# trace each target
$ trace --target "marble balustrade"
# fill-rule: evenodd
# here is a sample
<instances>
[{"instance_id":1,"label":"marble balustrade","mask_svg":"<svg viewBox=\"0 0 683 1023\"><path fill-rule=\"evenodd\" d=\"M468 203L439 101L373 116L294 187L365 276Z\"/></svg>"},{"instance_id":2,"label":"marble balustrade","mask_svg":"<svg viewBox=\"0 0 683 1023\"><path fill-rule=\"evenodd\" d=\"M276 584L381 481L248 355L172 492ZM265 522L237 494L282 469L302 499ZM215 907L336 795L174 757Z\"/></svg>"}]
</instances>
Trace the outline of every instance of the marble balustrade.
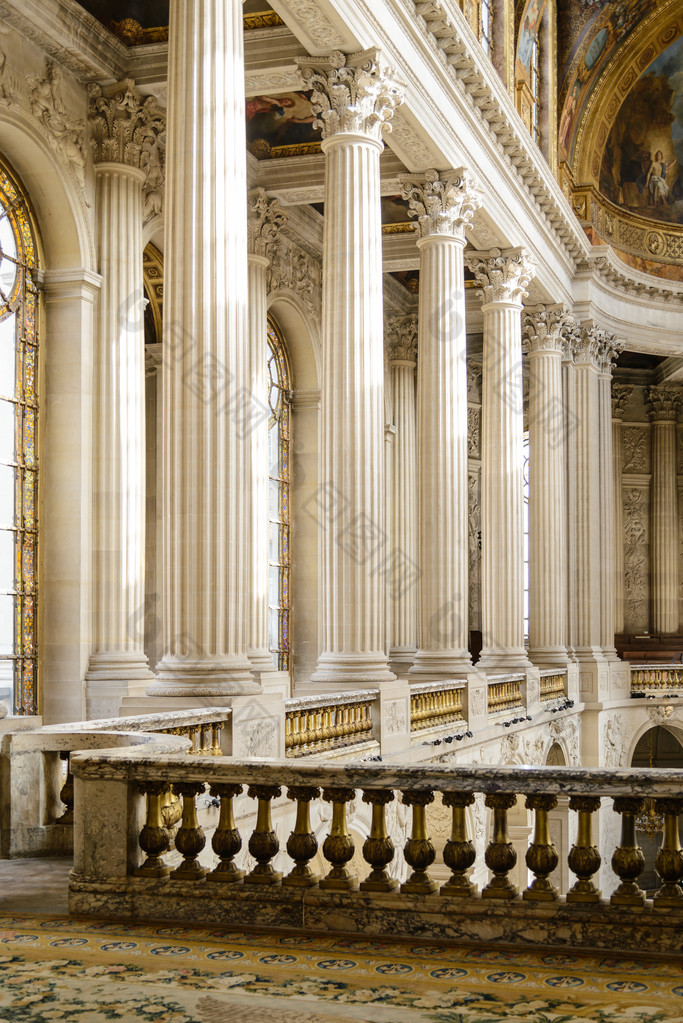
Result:
<instances>
[{"instance_id":1,"label":"marble balustrade","mask_svg":"<svg viewBox=\"0 0 683 1023\"><path fill-rule=\"evenodd\" d=\"M92 916L140 917L349 932L362 927L365 933L505 940L625 949L635 939L645 948L665 931L672 951L683 948L683 860L677 827L683 807L679 771L535 767L498 767L311 763L230 761L123 749L73 754L72 765L76 794L76 847L70 885L70 911ZM664 883L650 900L637 884L645 865L635 828L650 799L664 830L655 866ZM560 797L567 797L578 827L566 861L576 880L564 893L554 883L559 857L551 836L548 816ZM528 884L520 890L510 877L518 857L508 833L510 811L520 802L534 815L534 827L526 853ZM621 836L610 860L618 883L608 902L595 884L601 866L602 826L593 832L600 812L618 816ZM402 852L411 873L401 885L393 868L397 853L386 826L389 807L398 800L410 810L411 826ZM478 891L470 877L477 858L469 808L482 796L488 815L485 861L490 880ZM452 876L441 885L431 871L437 854L429 835L430 816L441 804L451 810L451 833L441 855ZM371 824L359 860L346 822L349 805L360 798L372 808ZM196 801L208 791L220 806L219 822L211 838L212 856L197 818ZM177 830L164 819L164 803L171 785L182 801L182 822ZM272 824L271 805L289 806L290 834L284 843ZM232 801L244 796L253 801L250 828L237 828ZM234 860L244 844L252 857L239 868ZM174 864L165 859L174 844Z\"/></svg>"},{"instance_id":2,"label":"marble balustrade","mask_svg":"<svg viewBox=\"0 0 683 1023\"><path fill-rule=\"evenodd\" d=\"M525 705L525 695L523 691L527 677L524 673L516 674L494 675L488 677L488 683L487 706L489 714L519 709L523 709Z\"/></svg>"},{"instance_id":3,"label":"marble balustrade","mask_svg":"<svg viewBox=\"0 0 683 1023\"><path fill-rule=\"evenodd\" d=\"M542 703L557 699L561 699L567 696L567 670L555 669L540 670L540 698Z\"/></svg>"}]
</instances>

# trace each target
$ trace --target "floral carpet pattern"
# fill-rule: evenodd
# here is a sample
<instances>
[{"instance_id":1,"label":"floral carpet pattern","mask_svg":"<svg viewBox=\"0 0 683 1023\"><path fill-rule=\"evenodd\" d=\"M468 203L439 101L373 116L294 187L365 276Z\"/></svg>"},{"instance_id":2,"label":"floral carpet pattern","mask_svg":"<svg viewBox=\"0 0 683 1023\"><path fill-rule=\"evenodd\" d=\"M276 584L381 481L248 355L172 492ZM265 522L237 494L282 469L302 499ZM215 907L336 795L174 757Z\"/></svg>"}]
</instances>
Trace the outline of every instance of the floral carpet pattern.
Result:
<instances>
[{"instance_id":1,"label":"floral carpet pattern","mask_svg":"<svg viewBox=\"0 0 683 1023\"><path fill-rule=\"evenodd\" d=\"M648 958L478 946L458 948L421 943L295 935L278 936L198 928L87 921L64 916L0 915L0 1023L238 1023L504 1023L614 1023L683 1023L683 962Z\"/></svg>"}]
</instances>

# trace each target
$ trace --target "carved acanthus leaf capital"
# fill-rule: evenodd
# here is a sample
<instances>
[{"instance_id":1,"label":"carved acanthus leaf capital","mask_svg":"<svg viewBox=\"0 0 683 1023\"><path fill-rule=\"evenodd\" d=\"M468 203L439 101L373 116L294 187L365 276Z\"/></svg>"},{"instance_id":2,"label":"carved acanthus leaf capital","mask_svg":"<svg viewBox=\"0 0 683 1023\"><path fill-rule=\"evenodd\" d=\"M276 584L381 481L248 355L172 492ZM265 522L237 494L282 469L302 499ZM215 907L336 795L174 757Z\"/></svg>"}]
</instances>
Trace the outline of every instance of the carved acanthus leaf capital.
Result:
<instances>
[{"instance_id":1,"label":"carved acanthus leaf capital","mask_svg":"<svg viewBox=\"0 0 683 1023\"><path fill-rule=\"evenodd\" d=\"M611 374L613 364L624 347L624 343L617 340L614 335L590 322L582 323L574 338L574 360L576 364L590 364L603 373Z\"/></svg>"},{"instance_id":2,"label":"carved acanthus leaf capital","mask_svg":"<svg viewBox=\"0 0 683 1023\"><path fill-rule=\"evenodd\" d=\"M531 257L521 248L504 250L494 249L487 253L478 253L466 254L465 261L482 290L480 294L485 304L500 302L521 304L527 293L528 285L535 275L535 264Z\"/></svg>"},{"instance_id":3,"label":"carved acanthus leaf capital","mask_svg":"<svg viewBox=\"0 0 683 1023\"><path fill-rule=\"evenodd\" d=\"M257 188L249 192L248 201L248 250L250 254L271 258L276 240L279 232L289 218L277 199L270 199L263 188Z\"/></svg>"},{"instance_id":4,"label":"carved acanthus leaf capital","mask_svg":"<svg viewBox=\"0 0 683 1023\"><path fill-rule=\"evenodd\" d=\"M88 88L89 99L88 110L91 145L95 162L114 162L142 170L146 176L143 188L145 222L162 211L165 180L166 115L155 96L142 96L131 79L126 79L107 87L93 82Z\"/></svg>"},{"instance_id":5,"label":"carved acanthus leaf capital","mask_svg":"<svg viewBox=\"0 0 683 1023\"><path fill-rule=\"evenodd\" d=\"M563 352L567 339L578 322L565 305L555 306L541 306L525 310L523 321L523 337L526 349L531 353L546 351Z\"/></svg>"},{"instance_id":6,"label":"carved acanthus leaf capital","mask_svg":"<svg viewBox=\"0 0 683 1023\"><path fill-rule=\"evenodd\" d=\"M628 400L633 390L633 386L617 383L613 383L611 392L612 408L612 415L614 419L620 419L623 417Z\"/></svg>"},{"instance_id":7,"label":"carved acanthus leaf capital","mask_svg":"<svg viewBox=\"0 0 683 1023\"><path fill-rule=\"evenodd\" d=\"M412 315L396 316L389 318L386 325L385 338L386 347L390 362L416 362L417 358L418 328L417 317Z\"/></svg>"},{"instance_id":8,"label":"carved acanthus leaf capital","mask_svg":"<svg viewBox=\"0 0 683 1023\"><path fill-rule=\"evenodd\" d=\"M337 49L325 58L305 57L297 58L304 88L312 90L311 102L314 113L318 115L314 125L322 129L323 140L341 133L366 135L378 141L391 130L391 119L395 110L403 101L404 84L397 80L394 70L388 67L377 50L372 49L347 56Z\"/></svg>"},{"instance_id":9,"label":"carved acanthus leaf capital","mask_svg":"<svg viewBox=\"0 0 683 1023\"><path fill-rule=\"evenodd\" d=\"M412 176L403 180L402 197L409 202L409 215L417 218L419 234L422 238L435 235L453 236L464 241L464 232L470 225L475 212L482 206L481 195L463 168L449 172L427 171L424 175Z\"/></svg>"},{"instance_id":10,"label":"carved acanthus leaf capital","mask_svg":"<svg viewBox=\"0 0 683 1023\"><path fill-rule=\"evenodd\" d=\"M681 390L677 387L667 386L650 386L647 392L648 414L651 422L676 422L682 402Z\"/></svg>"}]
</instances>

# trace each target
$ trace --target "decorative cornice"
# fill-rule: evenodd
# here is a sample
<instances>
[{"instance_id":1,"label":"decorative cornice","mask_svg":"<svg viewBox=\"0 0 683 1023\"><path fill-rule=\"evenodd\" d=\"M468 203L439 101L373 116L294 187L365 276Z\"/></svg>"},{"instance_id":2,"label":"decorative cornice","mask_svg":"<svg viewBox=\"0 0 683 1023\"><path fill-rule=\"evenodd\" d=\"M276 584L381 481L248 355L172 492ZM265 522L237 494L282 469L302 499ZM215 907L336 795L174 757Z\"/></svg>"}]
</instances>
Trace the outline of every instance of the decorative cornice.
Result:
<instances>
[{"instance_id":1,"label":"decorative cornice","mask_svg":"<svg viewBox=\"0 0 683 1023\"><path fill-rule=\"evenodd\" d=\"M563 352L569 335L578 322L565 305L556 305L526 309L523 318L523 342L525 350L530 354L546 351Z\"/></svg>"},{"instance_id":2,"label":"decorative cornice","mask_svg":"<svg viewBox=\"0 0 683 1023\"><path fill-rule=\"evenodd\" d=\"M403 84L396 79L394 71L385 64L379 51L371 49L358 53L347 55L336 49L326 58L301 57L297 59L305 89L312 89L311 101L313 112L318 116L313 125L321 128L324 140L338 134L362 134L381 142L383 135L391 131L391 120L394 111L403 101Z\"/></svg>"},{"instance_id":3,"label":"decorative cornice","mask_svg":"<svg viewBox=\"0 0 683 1023\"><path fill-rule=\"evenodd\" d=\"M263 188L257 188L249 192L248 201L248 250L250 254L261 256L270 259L273 253L273 249L278 233L288 218L277 199L269 199Z\"/></svg>"},{"instance_id":4,"label":"decorative cornice","mask_svg":"<svg viewBox=\"0 0 683 1023\"><path fill-rule=\"evenodd\" d=\"M612 408L612 415L613 419L620 419L623 417L628 400L633 391L633 386L619 383L613 383L611 392Z\"/></svg>"},{"instance_id":5,"label":"decorative cornice","mask_svg":"<svg viewBox=\"0 0 683 1023\"><path fill-rule=\"evenodd\" d=\"M480 252L465 256L466 264L474 275L477 283L481 288L480 297L484 298L484 304L493 303L512 303L521 304L527 293L528 285L535 275L535 262L521 247L503 251L494 249L487 253Z\"/></svg>"},{"instance_id":6,"label":"decorative cornice","mask_svg":"<svg viewBox=\"0 0 683 1023\"><path fill-rule=\"evenodd\" d=\"M143 97L137 89L132 79L125 79L120 82L105 86L93 82L88 88L88 108L91 146L95 163L112 162L143 170L147 176L143 188L145 222L162 212L165 181L166 114L154 96Z\"/></svg>"},{"instance_id":7,"label":"decorative cornice","mask_svg":"<svg viewBox=\"0 0 683 1023\"><path fill-rule=\"evenodd\" d=\"M385 334L385 342L390 362L410 362L415 363L417 359L418 329L417 315L392 316L387 320Z\"/></svg>"},{"instance_id":8,"label":"decorative cornice","mask_svg":"<svg viewBox=\"0 0 683 1023\"><path fill-rule=\"evenodd\" d=\"M682 396L680 388L669 386L650 386L647 391L647 409L650 420L654 423L661 422L676 422L678 418L678 413L682 403Z\"/></svg>"},{"instance_id":9,"label":"decorative cornice","mask_svg":"<svg viewBox=\"0 0 683 1023\"><path fill-rule=\"evenodd\" d=\"M464 242L465 230L469 227L475 212L482 204L482 199L471 178L462 169L440 173L435 170L427 170L424 175L412 176L405 179L402 188L402 197L409 202L409 215L416 218L420 238L432 236L452 236Z\"/></svg>"}]
</instances>

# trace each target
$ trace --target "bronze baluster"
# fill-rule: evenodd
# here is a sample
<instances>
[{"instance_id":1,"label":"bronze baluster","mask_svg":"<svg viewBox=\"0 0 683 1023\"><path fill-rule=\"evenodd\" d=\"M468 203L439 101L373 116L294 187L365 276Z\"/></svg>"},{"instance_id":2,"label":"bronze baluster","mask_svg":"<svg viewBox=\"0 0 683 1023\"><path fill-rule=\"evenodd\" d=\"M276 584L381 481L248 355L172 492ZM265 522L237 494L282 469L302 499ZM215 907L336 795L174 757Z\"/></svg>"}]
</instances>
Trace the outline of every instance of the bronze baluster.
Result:
<instances>
[{"instance_id":1,"label":"bronze baluster","mask_svg":"<svg viewBox=\"0 0 683 1023\"><path fill-rule=\"evenodd\" d=\"M169 843L172 847L174 845L176 826L182 817L182 804L170 785L162 797L161 804L161 814L163 822L169 833Z\"/></svg>"},{"instance_id":2,"label":"bronze baluster","mask_svg":"<svg viewBox=\"0 0 683 1023\"><path fill-rule=\"evenodd\" d=\"M332 803L332 819L330 832L324 841L322 849L325 859L332 864L332 869L320 882L320 889L343 890L356 890L358 886L358 876L350 872L346 865L353 857L355 849L353 841L347 830L346 821L346 804L355 798L355 789L339 787L324 789L322 794L325 801Z\"/></svg>"},{"instance_id":3,"label":"bronze baluster","mask_svg":"<svg viewBox=\"0 0 683 1023\"><path fill-rule=\"evenodd\" d=\"M386 830L385 806L395 798L392 790L368 790L363 793L363 801L372 805L372 818L371 831L363 846L363 857L373 868L370 874L360 885L361 891L380 892L394 891L398 886L398 881L390 876L385 868L393 859L395 850L392 840Z\"/></svg>"},{"instance_id":4,"label":"bronze baluster","mask_svg":"<svg viewBox=\"0 0 683 1023\"><path fill-rule=\"evenodd\" d=\"M680 883L683 878L683 856L680 843L678 818L683 809L683 800L674 798L655 799L655 810L664 816L664 827L661 847L655 858L655 868L665 884L654 894L653 904L655 908L683 908L683 890Z\"/></svg>"},{"instance_id":5,"label":"bronze baluster","mask_svg":"<svg viewBox=\"0 0 683 1023\"><path fill-rule=\"evenodd\" d=\"M434 861L436 855L434 846L427 833L425 806L433 802L434 796L432 792L405 791L402 795L402 800L405 805L412 806L412 822L411 835L404 847L405 860L414 871L407 881L401 885L401 891L411 894L430 894L436 891L439 886L427 873L427 869Z\"/></svg>"},{"instance_id":6,"label":"bronze baluster","mask_svg":"<svg viewBox=\"0 0 683 1023\"><path fill-rule=\"evenodd\" d=\"M235 826L233 810L233 798L241 794L243 790L242 785L217 783L210 786L210 792L212 796L220 798L220 811L218 825L212 837L212 849L220 858L220 862L207 876L207 880L211 881L232 883L240 881L244 878L244 871L238 869L233 859L242 848L242 839L239 831Z\"/></svg>"},{"instance_id":7,"label":"bronze baluster","mask_svg":"<svg viewBox=\"0 0 683 1023\"><path fill-rule=\"evenodd\" d=\"M485 805L494 810L494 820L493 837L486 850L485 857L486 864L493 873L493 877L481 892L484 898L513 899L518 893L518 888L509 880L508 873L516 865L517 855L507 835L507 810L516 805L516 795L509 793L493 793L486 796Z\"/></svg>"},{"instance_id":8,"label":"bronze baluster","mask_svg":"<svg viewBox=\"0 0 683 1023\"><path fill-rule=\"evenodd\" d=\"M619 876L621 883L610 897L611 904L620 905L641 906L645 900L645 894L638 885L636 880L644 870L645 862L644 855L636 840L635 827L635 816L643 809L644 799L639 797L614 797L614 811L621 814L622 820L620 845L614 851L611 861L612 870Z\"/></svg>"},{"instance_id":9,"label":"bronze baluster","mask_svg":"<svg viewBox=\"0 0 683 1023\"><path fill-rule=\"evenodd\" d=\"M452 872L452 876L440 890L441 895L460 897L471 897L478 890L466 875L466 871L474 864L476 857L474 846L468 835L466 815L466 807L474 803L473 793L455 792L447 792L442 794L443 804L452 808L452 827L450 839L444 846L443 860Z\"/></svg>"},{"instance_id":10,"label":"bronze baluster","mask_svg":"<svg viewBox=\"0 0 683 1023\"><path fill-rule=\"evenodd\" d=\"M170 868L164 861L162 856L169 848L169 833L164 824L161 809L161 799L168 790L168 783L159 781L140 782L137 789L141 794L146 795L146 820L139 837L139 844L146 857L144 863L132 872L137 876L159 878L169 876Z\"/></svg>"},{"instance_id":11,"label":"bronze baluster","mask_svg":"<svg viewBox=\"0 0 683 1023\"><path fill-rule=\"evenodd\" d=\"M279 842L271 821L271 799L281 796L281 787L272 785L255 785L248 788L248 796L258 799L258 806L256 827L249 840L248 847L251 854L257 861L257 865L245 878L245 883L267 885L281 884L282 873L274 870L271 861L279 852Z\"/></svg>"},{"instance_id":12,"label":"bronze baluster","mask_svg":"<svg viewBox=\"0 0 683 1023\"><path fill-rule=\"evenodd\" d=\"M184 857L183 862L171 874L172 878L180 880L201 880L206 876L207 870L198 862L198 857L206 845L204 830L199 826L196 813L196 796L202 794L205 790L204 783L183 782L173 784L176 791L183 798L183 812L181 826L175 837L175 847Z\"/></svg>"},{"instance_id":13,"label":"bronze baluster","mask_svg":"<svg viewBox=\"0 0 683 1023\"><path fill-rule=\"evenodd\" d=\"M579 813L577 841L570 851L567 864L578 879L566 896L567 902L584 903L593 903L601 901L601 893L590 878L600 869L601 859L599 851L593 843L591 814L600 808L600 797L588 796L570 796L569 808Z\"/></svg>"},{"instance_id":14,"label":"bronze baluster","mask_svg":"<svg viewBox=\"0 0 683 1023\"><path fill-rule=\"evenodd\" d=\"M557 798L550 794L534 794L526 797L525 807L535 812L534 833L532 842L526 853L526 864L536 877L522 894L523 900L540 901L554 901L559 894L557 889L549 879L549 875L556 869L559 859L557 850L550 837L548 823L548 812L557 806Z\"/></svg>"},{"instance_id":15,"label":"bronze baluster","mask_svg":"<svg viewBox=\"0 0 683 1023\"><path fill-rule=\"evenodd\" d=\"M57 819L57 823L64 824L73 825L74 819L74 780L71 772L69 763L70 751L63 751L59 754L61 760L67 762L67 771L65 780L60 792L60 799L65 807L63 814Z\"/></svg>"},{"instance_id":16,"label":"bronze baluster","mask_svg":"<svg viewBox=\"0 0 683 1023\"><path fill-rule=\"evenodd\" d=\"M320 789L316 787L304 786L293 786L288 789L287 793L289 798L297 801L297 811L295 827L287 842L287 851L296 864L290 873L283 880L283 886L304 887L312 887L318 884L320 877L313 873L308 862L315 856L318 848L318 843L311 829L310 818L310 801L317 798L320 793Z\"/></svg>"}]
</instances>

